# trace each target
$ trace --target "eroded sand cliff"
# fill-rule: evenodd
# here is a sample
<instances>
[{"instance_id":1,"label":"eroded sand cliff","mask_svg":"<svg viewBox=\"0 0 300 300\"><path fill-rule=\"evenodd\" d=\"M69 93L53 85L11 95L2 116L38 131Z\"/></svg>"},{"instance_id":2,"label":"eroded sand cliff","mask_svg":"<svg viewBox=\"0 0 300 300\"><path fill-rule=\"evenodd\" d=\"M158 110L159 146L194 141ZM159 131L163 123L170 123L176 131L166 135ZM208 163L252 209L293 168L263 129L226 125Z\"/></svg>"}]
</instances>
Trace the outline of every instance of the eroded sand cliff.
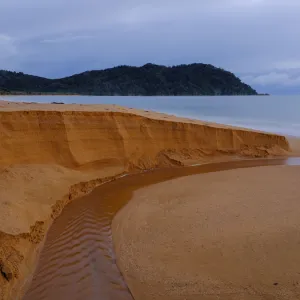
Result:
<instances>
[{"instance_id":1,"label":"eroded sand cliff","mask_svg":"<svg viewBox=\"0 0 300 300\"><path fill-rule=\"evenodd\" d=\"M0 194L0 299L17 299L22 293L32 274L44 236L53 219L58 215L67 202L89 191L95 186L104 181L114 179L117 174L165 166L176 166L222 158L228 156L241 156L264 157L272 155L286 155L290 149L286 138L281 136L178 118L161 114L124 108L116 106L93 105L54 105L11 103L2 101L0 105Z\"/></svg>"}]
</instances>

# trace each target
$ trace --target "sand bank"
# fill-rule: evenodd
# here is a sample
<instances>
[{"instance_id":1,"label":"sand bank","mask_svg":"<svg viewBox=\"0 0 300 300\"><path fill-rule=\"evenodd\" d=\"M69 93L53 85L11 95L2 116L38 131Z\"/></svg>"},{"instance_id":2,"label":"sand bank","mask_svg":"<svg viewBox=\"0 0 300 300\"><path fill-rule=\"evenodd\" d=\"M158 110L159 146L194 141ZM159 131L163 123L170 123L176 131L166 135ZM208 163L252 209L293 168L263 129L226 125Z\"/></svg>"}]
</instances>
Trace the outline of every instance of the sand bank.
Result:
<instances>
[{"instance_id":1,"label":"sand bank","mask_svg":"<svg viewBox=\"0 0 300 300\"><path fill-rule=\"evenodd\" d=\"M16 299L22 292L23 286L34 268L39 250L46 232L53 219L58 216L66 203L80 195L88 192L107 177L114 177L118 174L157 167L168 167L226 159L230 157L264 157L290 154L290 149L287 139L282 136L174 117L147 111L141 111L117 106L93 105L62 105L17 103L0 101L0 131L1 135L0 150L0 261L0 299Z\"/></svg>"},{"instance_id":2,"label":"sand bank","mask_svg":"<svg viewBox=\"0 0 300 300\"><path fill-rule=\"evenodd\" d=\"M267 299L294 300L300 298L300 275L299 271L300 259L300 203L300 192L298 187L300 175L300 166L273 166L227 171L183 177L141 189L134 193L133 199L118 213L113 222L113 235L118 264L133 295L135 300L159 299L164 300L197 299L202 300L231 299L260 300Z\"/></svg>"}]
</instances>

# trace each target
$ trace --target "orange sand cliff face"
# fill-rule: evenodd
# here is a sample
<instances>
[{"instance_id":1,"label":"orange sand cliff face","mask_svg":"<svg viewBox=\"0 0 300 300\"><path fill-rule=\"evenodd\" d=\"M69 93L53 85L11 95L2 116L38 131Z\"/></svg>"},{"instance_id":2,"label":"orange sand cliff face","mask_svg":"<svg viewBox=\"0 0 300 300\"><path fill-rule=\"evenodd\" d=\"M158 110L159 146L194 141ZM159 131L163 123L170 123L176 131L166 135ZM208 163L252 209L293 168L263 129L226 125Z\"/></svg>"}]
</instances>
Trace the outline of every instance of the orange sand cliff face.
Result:
<instances>
[{"instance_id":1,"label":"orange sand cliff face","mask_svg":"<svg viewBox=\"0 0 300 300\"><path fill-rule=\"evenodd\" d=\"M0 265L0 299L17 299L23 293L33 271L44 236L53 219L57 216L68 201L89 191L98 184L123 172L165 166L177 166L191 163L202 162L226 156L240 156L263 157L271 155L286 155L290 149L286 138L281 136L178 118L156 113L134 110L115 106L93 105L54 105L11 103L2 101L0 105Z\"/></svg>"}]
</instances>

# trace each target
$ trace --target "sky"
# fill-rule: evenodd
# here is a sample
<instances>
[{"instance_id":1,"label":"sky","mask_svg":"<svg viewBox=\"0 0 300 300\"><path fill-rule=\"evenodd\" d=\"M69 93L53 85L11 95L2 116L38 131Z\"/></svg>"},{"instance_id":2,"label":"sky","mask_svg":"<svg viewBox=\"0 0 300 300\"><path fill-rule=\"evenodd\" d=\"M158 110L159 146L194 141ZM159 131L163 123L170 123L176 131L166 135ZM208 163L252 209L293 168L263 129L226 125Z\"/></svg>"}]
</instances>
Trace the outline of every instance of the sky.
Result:
<instances>
[{"instance_id":1,"label":"sky","mask_svg":"<svg viewBox=\"0 0 300 300\"><path fill-rule=\"evenodd\" d=\"M12 70L52 78L63 77L88 70L108 68L119 65L131 65L138 66L148 63L171 65L199 62L208 63L231 71L260 92L275 94L300 94L300 0L119 0L0 0L0 69Z\"/></svg>"}]
</instances>

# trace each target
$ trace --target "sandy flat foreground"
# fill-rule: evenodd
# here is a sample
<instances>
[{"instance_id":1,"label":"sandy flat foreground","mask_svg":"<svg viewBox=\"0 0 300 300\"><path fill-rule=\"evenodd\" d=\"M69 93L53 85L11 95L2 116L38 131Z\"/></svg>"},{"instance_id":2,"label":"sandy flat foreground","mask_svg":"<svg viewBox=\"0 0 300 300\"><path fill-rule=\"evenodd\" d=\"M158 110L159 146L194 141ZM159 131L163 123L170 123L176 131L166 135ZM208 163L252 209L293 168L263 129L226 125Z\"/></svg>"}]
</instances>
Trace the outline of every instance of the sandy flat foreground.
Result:
<instances>
[{"instance_id":1,"label":"sandy flat foreground","mask_svg":"<svg viewBox=\"0 0 300 300\"><path fill-rule=\"evenodd\" d=\"M241 169L184 177L147 187L137 191L131 201L118 213L113 222L113 236L118 264L133 295L136 300L159 299L163 300L172 299L181 300L186 299L215 300L219 299L250 300L264 299L269 300L300 299L300 192L299 188L300 166L273 166L245 169Z\"/></svg>"}]
</instances>

